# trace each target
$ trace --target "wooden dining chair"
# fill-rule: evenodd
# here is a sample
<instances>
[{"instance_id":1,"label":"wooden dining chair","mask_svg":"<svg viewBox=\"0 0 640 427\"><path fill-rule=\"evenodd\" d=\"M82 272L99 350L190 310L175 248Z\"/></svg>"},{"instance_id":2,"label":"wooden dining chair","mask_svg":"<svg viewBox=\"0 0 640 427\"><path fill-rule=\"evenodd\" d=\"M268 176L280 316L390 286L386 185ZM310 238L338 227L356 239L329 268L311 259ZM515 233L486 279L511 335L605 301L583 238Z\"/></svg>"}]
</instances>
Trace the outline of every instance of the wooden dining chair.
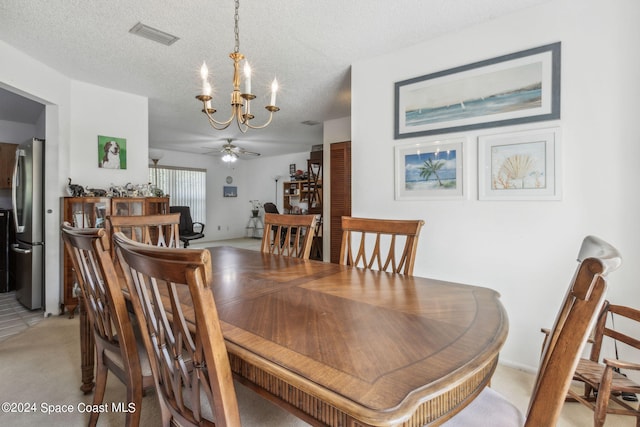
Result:
<instances>
[{"instance_id":1,"label":"wooden dining chair","mask_svg":"<svg viewBox=\"0 0 640 427\"><path fill-rule=\"evenodd\" d=\"M594 427L600 427L604 425L607 414L616 414L636 417L636 426L640 426L640 411L636 394L640 393L640 384L626 375L623 371L640 371L640 364L629 361L627 356L622 360L619 355L619 349L627 355L631 354L640 355L640 338L637 333L633 335L624 331L640 331L640 310L607 302L600 314L594 330L593 339L589 358L581 358L574 374L574 379L585 384L582 395L569 388L567 401L577 401L594 411ZM614 353L609 357L603 357L603 345L608 345L614 349ZM616 321L620 327L615 327Z\"/></svg>"},{"instance_id":2,"label":"wooden dining chair","mask_svg":"<svg viewBox=\"0 0 640 427\"><path fill-rule=\"evenodd\" d=\"M133 216L108 216L108 220L110 224L112 233L121 232L131 239L148 245L152 245L164 247L179 247L180 243L179 227L180 223L180 213L173 213L171 214L143 215Z\"/></svg>"},{"instance_id":3,"label":"wooden dining chair","mask_svg":"<svg viewBox=\"0 0 640 427\"><path fill-rule=\"evenodd\" d=\"M494 427L528 427L555 426L559 417L566 396L572 381L573 375L589 335L605 302L607 283L605 277L620 266L621 258L617 250L606 242L593 236L587 236L582 243L578 258L579 263L552 328L544 343L538 372L530 400L526 418L511 403L498 393L487 387L480 392L477 398L442 425L448 427L467 427L481 425L490 425Z\"/></svg>"},{"instance_id":4,"label":"wooden dining chair","mask_svg":"<svg viewBox=\"0 0 640 427\"><path fill-rule=\"evenodd\" d=\"M342 217L342 236L339 263L345 265L409 275L413 274L419 235L424 222L423 220L399 220L364 218L348 217Z\"/></svg>"},{"instance_id":5,"label":"wooden dining chair","mask_svg":"<svg viewBox=\"0 0 640 427\"><path fill-rule=\"evenodd\" d=\"M316 215L294 215L265 213L264 220L264 228L261 249L262 252L305 259L309 259L313 237L315 232Z\"/></svg>"},{"instance_id":6,"label":"wooden dining chair","mask_svg":"<svg viewBox=\"0 0 640 427\"><path fill-rule=\"evenodd\" d=\"M113 372L127 387L127 402L135 404L135 411L126 412L126 426L134 427L139 425L140 419L143 391L154 386L151 369L145 348L136 338L122 292L121 282L118 277L107 246L108 240L104 228L75 228L65 222L61 227L63 241L70 257L82 295L89 321L93 331L97 359L96 370L96 383L93 404L98 405L103 402L108 372ZM96 426L100 412L95 411L90 414L89 426Z\"/></svg>"},{"instance_id":7,"label":"wooden dining chair","mask_svg":"<svg viewBox=\"0 0 640 427\"><path fill-rule=\"evenodd\" d=\"M119 261L125 272L125 278L136 315L140 320L143 338L150 359L164 426L175 424L183 426L220 426L241 426L231 370L212 291L212 270L210 254L208 250L162 248L140 244L129 239L121 233L115 233L113 239ZM192 307L193 312L184 312L183 307Z\"/></svg>"}]
</instances>

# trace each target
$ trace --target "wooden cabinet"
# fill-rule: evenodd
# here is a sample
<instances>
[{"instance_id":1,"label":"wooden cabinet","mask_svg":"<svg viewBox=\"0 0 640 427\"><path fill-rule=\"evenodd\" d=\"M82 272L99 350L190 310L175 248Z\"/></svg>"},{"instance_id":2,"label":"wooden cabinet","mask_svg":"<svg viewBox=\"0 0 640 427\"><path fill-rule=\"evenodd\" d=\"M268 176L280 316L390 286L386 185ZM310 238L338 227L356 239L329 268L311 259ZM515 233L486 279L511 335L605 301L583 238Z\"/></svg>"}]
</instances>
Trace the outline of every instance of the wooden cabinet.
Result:
<instances>
[{"instance_id":1,"label":"wooden cabinet","mask_svg":"<svg viewBox=\"0 0 640 427\"><path fill-rule=\"evenodd\" d=\"M13 171L15 163L17 144L0 143L0 189L9 189L12 187L12 183Z\"/></svg>"},{"instance_id":2,"label":"wooden cabinet","mask_svg":"<svg viewBox=\"0 0 640 427\"><path fill-rule=\"evenodd\" d=\"M146 215L165 214L170 214L169 205L169 197L147 197L143 199L145 204L144 211Z\"/></svg>"},{"instance_id":3,"label":"wooden cabinet","mask_svg":"<svg viewBox=\"0 0 640 427\"><path fill-rule=\"evenodd\" d=\"M164 214L169 212L169 197L123 198L91 197L63 197L62 201L63 221L67 221L75 227L90 228L106 228L109 236L110 232L107 219L108 215L131 215ZM71 262L65 247L63 259L63 293L62 312L67 311L71 318L78 304L77 296L79 291Z\"/></svg>"}]
</instances>

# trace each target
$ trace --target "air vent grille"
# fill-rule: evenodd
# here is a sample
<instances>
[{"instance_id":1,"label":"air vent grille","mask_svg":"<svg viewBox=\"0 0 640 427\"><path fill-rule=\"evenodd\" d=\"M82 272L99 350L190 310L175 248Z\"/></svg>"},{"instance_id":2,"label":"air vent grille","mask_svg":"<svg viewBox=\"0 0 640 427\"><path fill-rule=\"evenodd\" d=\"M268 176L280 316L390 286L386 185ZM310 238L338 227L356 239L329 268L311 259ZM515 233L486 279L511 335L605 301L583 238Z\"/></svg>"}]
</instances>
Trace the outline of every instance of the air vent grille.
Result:
<instances>
[{"instance_id":1,"label":"air vent grille","mask_svg":"<svg viewBox=\"0 0 640 427\"><path fill-rule=\"evenodd\" d=\"M140 36L165 45L169 46L176 42L179 38L175 36L139 22L128 31L131 33Z\"/></svg>"}]
</instances>

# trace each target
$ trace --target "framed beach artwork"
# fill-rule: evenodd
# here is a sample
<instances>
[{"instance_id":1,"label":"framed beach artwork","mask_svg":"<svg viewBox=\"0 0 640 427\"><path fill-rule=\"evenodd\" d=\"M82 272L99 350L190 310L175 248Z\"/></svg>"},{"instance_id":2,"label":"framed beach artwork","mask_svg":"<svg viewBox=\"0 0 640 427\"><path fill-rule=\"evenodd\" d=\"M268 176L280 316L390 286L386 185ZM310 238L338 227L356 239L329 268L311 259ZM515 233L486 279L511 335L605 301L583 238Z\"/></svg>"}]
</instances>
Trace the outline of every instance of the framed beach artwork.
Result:
<instances>
[{"instance_id":1,"label":"framed beach artwork","mask_svg":"<svg viewBox=\"0 0 640 427\"><path fill-rule=\"evenodd\" d=\"M409 79L395 83L395 118L394 135L395 139L463 131L474 129L560 119L560 60L561 46L559 42Z\"/></svg>"},{"instance_id":2,"label":"framed beach artwork","mask_svg":"<svg viewBox=\"0 0 640 427\"><path fill-rule=\"evenodd\" d=\"M223 186L223 197L237 197L237 187L235 186Z\"/></svg>"},{"instance_id":3,"label":"framed beach artwork","mask_svg":"<svg viewBox=\"0 0 640 427\"><path fill-rule=\"evenodd\" d=\"M433 141L396 146L395 151L395 200L411 200L449 198L462 198L464 194L463 189L463 154L464 138Z\"/></svg>"},{"instance_id":4,"label":"framed beach artwork","mask_svg":"<svg viewBox=\"0 0 640 427\"><path fill-rule=\"evenodd\" d=\"M560 169L560 128L551 128L484 136L479 137L478 154L478 170L479 200L561 200Z\"/></svg>"}]
</instances>

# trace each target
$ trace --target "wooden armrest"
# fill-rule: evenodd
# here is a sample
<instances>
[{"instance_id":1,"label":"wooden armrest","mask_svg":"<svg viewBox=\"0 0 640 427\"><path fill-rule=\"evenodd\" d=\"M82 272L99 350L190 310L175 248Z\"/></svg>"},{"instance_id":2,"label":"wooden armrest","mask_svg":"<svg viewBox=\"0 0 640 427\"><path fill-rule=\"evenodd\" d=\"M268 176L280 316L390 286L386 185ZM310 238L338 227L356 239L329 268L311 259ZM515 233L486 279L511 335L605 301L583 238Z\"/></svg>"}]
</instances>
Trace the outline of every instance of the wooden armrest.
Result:
<instances>
[{"instance_id":1,"label":"wooden armrest","mask_svg":"<svg viewBox=\"0 0 640 427\"><path fill-rule=\"evenodd\" d=\"M604 362L607 366L610 366L616 368L623 369L640 370L640 364L616 359L612 359L606 358L605 357Z\"/></svg>"},{"instance_id":2,"label":"wooden armrest","mask_svg":"<svg viewBox=\"0 0 640 427\"><path fill-rule=\"evenodd\" d=\"M546 328L541 328L541 332L545 335L543 340L541 348L541 352L543 352L550 334L550 329Z\"/></svg>"}]
</instances>

